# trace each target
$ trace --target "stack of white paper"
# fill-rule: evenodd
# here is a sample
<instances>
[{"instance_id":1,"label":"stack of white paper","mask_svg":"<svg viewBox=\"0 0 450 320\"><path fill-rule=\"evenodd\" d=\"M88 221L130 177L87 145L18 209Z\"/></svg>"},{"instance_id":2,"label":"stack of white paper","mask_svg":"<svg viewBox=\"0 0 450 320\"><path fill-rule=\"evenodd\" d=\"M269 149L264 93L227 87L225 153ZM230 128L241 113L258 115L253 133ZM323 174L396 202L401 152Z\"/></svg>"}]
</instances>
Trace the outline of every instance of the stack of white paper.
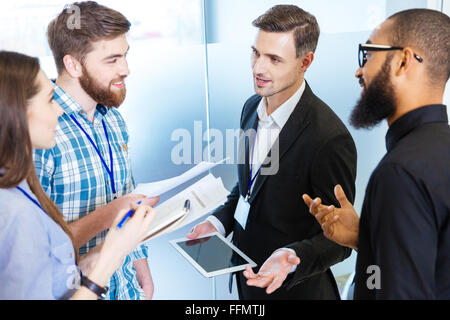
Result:
<instances>
[{"instance_id":1,"label":"stack of white paper","mask_svg":"<svg viewBox=\"0 0 450 320\"><path fill-rule=\"evenodd\" d=\"M189 224L207 214L219 206L224 204L229 193L224 186L221 178L216 178L211 174L208 175L155 208L157 214L144 241L147 241L161 235L175 230ZM190 200L190 211L186 215L183 209L186 200Z\"/></svg>"},{"instance_id":2,"label":"stack of white paper","mask_svg":"<svg viewBox=\"0 0 450 320\"><path fill-rule=\"evenodd\" d=\"M222 161L214 163L206 162L202 162L197 165L193 168L178 176L173 178L145 184L139 184L136 188L132 193L135 194L143 194L149 197L153 197L161 195L182 184L213 168L214 167L225 162L228 159L223 159Z\"/></svg>"}]
</instances>

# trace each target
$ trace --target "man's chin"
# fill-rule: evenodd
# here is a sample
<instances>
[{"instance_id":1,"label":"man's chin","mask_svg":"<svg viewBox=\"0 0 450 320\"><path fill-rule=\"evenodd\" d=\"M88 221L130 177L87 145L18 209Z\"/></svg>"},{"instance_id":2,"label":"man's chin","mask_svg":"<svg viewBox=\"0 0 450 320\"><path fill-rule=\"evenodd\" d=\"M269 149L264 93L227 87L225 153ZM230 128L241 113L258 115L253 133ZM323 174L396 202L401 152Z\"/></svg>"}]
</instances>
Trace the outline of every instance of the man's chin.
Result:
<instances>
[{"instance_id":1,"label":"man's chin","mask_svg":"<svg viewBox=\"0 0 450 320\"><path fill-rule=\"evenodd\" d=\"M360 99L352 110L349 121L351 126L357 130L362 129L368 130L372 129L377 126L393 114L393 110L395 110L395 105L386 103L384 104L380 104L372 103L368 100L366 96L360 97ZM390 105L390 107L384 110L383 109L386 105ZM390 100L384 100L387 102Z\"/></svg>"},{"instance_id":2,"label":"man's chin","mask_svg":"<svg viewBox=\"0 0 450 320\"><path fill-rule=\"evenodd\" d=\"M261 87L255 84L254 87L254 89L255 93L263 97L269 97L273 95L269 88L265 87Z\"/></svg>"},{"instance_id":3,"label":"man's chin","mask_svg":"<svg viewBox=\"0 0 450 320\"><path fill-rule=\"evenodd\" d=\"M363 118L365 117L360 115L362 114L357 114L356 112L351 114L350 123L352 127L358 130L362 129L367 130L369 130L375 127L380 124L383 120L384 119L378 120L374 120L372 119L368 120Z\"/></svg>"},{"instance_id":4,"label":"man's chin","mask_svg":"<svg viewBox=\"0 0 450 320\"><path fill-rule=\"evenodd\" d=\"M126 97L126 91L124 90L120 90L118 93L117 90L113 90L115 91L110 91L110 95L105 103L100 103L106 107L111 108L117 108L122 105Z\"/></svg>"},{"instance_id":5,"label":"man's chin","mask_svg":"<svg viewBox=\"0 0 450 320\"><path fill-rule=\"evenodd\" d=\"M120 101L119 101L112 103L108 103L108 105L104 104L101 104L108 108L118 108L123 104L124 100Z\"/></svg>"}]
</instances>

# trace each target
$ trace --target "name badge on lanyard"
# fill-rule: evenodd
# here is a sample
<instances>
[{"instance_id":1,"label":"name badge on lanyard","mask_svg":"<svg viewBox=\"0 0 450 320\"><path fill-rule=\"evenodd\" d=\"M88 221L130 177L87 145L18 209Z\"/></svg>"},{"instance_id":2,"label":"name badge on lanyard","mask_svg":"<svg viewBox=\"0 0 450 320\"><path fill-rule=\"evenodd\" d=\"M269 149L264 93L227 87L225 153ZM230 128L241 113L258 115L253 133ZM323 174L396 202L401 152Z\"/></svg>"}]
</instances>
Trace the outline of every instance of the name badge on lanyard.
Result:
<instances>
[{"instance_id":1,"label":"name badge on lanyard","mask_svg":"<svg viewBox=\"0 0 450 320\"><path fill-rule=\"evenodd\" d=\"M111 182L111 186L113 195L113 199L117 199L117 193L115 185L114 174L114 168L112 151L110 143L108 134L106 128L106 126L103 119L102 118L102 123L107 141L109 149L110 161L111 168L108 167L98 148L92 139L89 135L80 124L72 114L71 116L70 116L75 123L81 129L88 139L98 155L102 163L110 178Z\"/></svg>"},{"instance_id":2,"label":"name badge on lanyard","mask_svg":"<svg viewBox=\"0 0 450 320\"><path fill-rule=\"evenodd\" d=\"M244 199L244 198L241 194L237 205L236 208L234 216L235 220L239 223L244 230L245 230L249 212L250 210L250 203Z\"/></svg>"}]
</instances>

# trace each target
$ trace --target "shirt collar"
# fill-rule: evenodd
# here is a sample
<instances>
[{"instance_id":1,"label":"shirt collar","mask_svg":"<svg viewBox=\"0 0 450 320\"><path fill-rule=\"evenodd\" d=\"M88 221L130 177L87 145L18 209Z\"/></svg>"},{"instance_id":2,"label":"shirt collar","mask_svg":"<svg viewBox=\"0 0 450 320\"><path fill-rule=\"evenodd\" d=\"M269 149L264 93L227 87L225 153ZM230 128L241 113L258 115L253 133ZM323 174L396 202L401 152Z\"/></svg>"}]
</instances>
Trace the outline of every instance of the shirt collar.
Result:
<instances>
[{"instance_id":1,"label":"shirt collar","mask_svg":"<svg viewBox=\"0 0 450 320\"><path fill-rule=\"evenodd\" d=\"M264 97L262 98L258 107L257 112L260 121L265 122L274 122L281 130L288 120L291 114L297 105L300 100L306 86L304 79L299 89L284 103L274 111L271 115L267 115L267 109Z\"/></svg>"},{"instance_id":2,"label":"shirt collar","mask_svg":"<svg viewBox=\"0 0 450 320\"><path fill-rule=\"evenodd\" d=\"M22 188L22 189L28 193L34 198L35 198L35 196L33 192L31 190L26 179L25 179L19 183L18 187ZM4 175L7 171L8 170L4 168L0 168L0 177Z\"/></svg>"},{"instance_id":3,"label":"shirt collar","mask_svg":"<svg viewBox=\"0 0 450 320\"><path fill-rule=\"evenodd\" d=\"M54 88L54 95L55 99L63 109L65 113L69 115L75 113L81 113L84 111L80 105L64 90L56 84L56 80L52 80ZM100 104L96 106L97 111L103 116L108 112L108 108Z\"/></svg>"},{"instance_id":4,"label":"shirt collar","mask_svg":"<svg viewBox=\"0 0 450 320\"><path fill-rule=\"evenodd\" d=\"M25 191L29 194L32 198L37 199L37 198L33 192L32 192L26 179L24 180L20 183L18 187L22 188Z\"/></svg>"},{"instance_id":5,"label":"shirt collar","mask_svg":"<svg viewBox=\"0 0 450 320\"><path fill-rule=\"evenodd\" d=\"M448 123L448 117L445 105L427 105L414 110L404 115L395 121L390 127L386 135L386 147L388 152L391 151L398 142L411 131L417 127L424 124L436 122Z\"/></svg>"}]
</instances>

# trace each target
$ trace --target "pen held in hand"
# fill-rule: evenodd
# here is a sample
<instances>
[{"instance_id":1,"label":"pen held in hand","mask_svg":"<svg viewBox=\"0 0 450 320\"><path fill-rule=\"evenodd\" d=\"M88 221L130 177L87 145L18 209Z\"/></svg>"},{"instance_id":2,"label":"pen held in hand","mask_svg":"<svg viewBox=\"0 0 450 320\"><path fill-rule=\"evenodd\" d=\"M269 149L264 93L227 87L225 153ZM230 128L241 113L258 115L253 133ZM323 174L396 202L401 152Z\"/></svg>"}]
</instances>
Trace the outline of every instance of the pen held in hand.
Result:
<instances>
[{"instance_id":1,"label":"pen held in hand","mask_svg":"<svg viewBox=\"0 0 450 320\"><path fill-rule=\"evenodd\" d=\"M126 221L128 219L133 215L134 211L134 210L130 209L132 210L129 210L128 212L122 219L117 226L117 229L120 229ZM140 200L137 204L139 205L143 202L141 201Z\"/></svg>"}]
</instances>

